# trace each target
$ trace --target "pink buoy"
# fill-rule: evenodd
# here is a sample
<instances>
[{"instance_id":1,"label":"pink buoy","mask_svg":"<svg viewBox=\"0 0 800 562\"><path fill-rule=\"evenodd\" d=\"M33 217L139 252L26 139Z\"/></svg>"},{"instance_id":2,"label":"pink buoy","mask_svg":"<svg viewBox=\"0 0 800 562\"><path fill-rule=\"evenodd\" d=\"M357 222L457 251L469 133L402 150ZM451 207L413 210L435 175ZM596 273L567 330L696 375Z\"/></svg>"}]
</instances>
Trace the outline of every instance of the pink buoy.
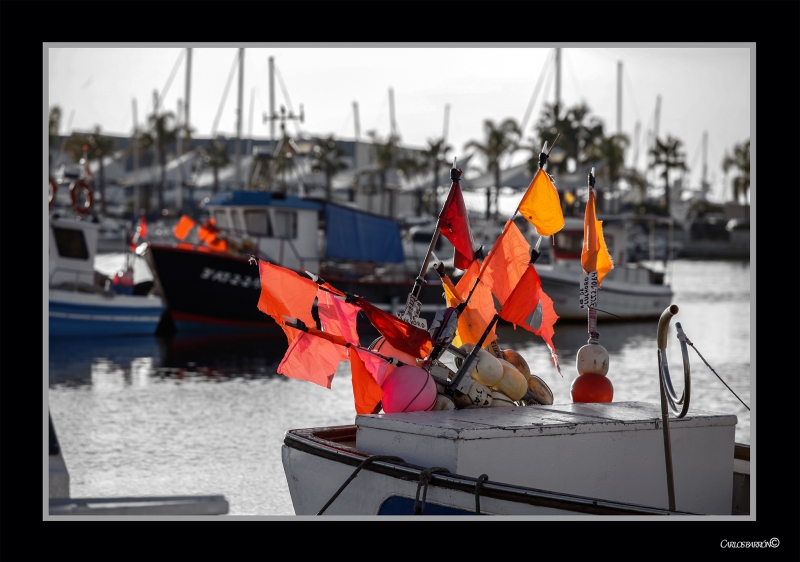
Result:
<instances>
[{"instance_id":1,"label":"pink buoy","mask_svg":"<svg viewBox=\"0 0 800 562\"><path fill-rule=\"evenodd\" d=\"M424 369L409 365L404 365L391 371L386 377L383 383L382 388L384 395L382 399L382 405L384 413L393 413L423 411L429 411L434 408L437 398L437 389L434 380Z\"/></svg>"}]
</instances>

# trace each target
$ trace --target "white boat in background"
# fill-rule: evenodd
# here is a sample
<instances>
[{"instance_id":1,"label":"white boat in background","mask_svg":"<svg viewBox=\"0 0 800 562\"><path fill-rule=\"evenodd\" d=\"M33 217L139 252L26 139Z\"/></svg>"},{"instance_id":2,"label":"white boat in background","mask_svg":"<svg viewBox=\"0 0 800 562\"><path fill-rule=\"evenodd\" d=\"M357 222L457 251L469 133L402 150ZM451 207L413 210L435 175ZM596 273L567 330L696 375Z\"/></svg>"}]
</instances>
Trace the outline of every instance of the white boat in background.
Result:
<instances>
[{"instance_id":1,"label":"white boat in background","mask_svg":"<svg viewBox=\"0 0 800 562\"><path fill-rule=\"evenodd\" d=\"M657 319L670 304L673 292L669 284L665 282L664 270L658 270L651 264L646 266L641 262L628 262L627 230L624 217L617 219L609 218L603 221L603 235L615 267L606 275L600 288L603 310L598 309L598 318L604 321ZM584 220L577 217L565 217L565 226L553 236L543 239L542 245L550 244L550 262L537 261L536 267L544 291L553 301L555 310L561 320L586 320L586 310L579 307L579 282L584 276L581 260Z\"/></svg>"},{"instance_id":2,"label":"white boat in background","mask_svg":"<svg viewBox=\"0 0 800 562\"><path fill-rule=\"evenodd\" d=\"M95 269L95 262L100 225L86 216L60 216L56 213L50 216L49 232L49 337L83 337L108 336L154 335L164 309L162 299L154 294L134 295L132 279L116 284L109 280ZM123 278L126 271L121 271Z\"/></svg>"}]
</instances>

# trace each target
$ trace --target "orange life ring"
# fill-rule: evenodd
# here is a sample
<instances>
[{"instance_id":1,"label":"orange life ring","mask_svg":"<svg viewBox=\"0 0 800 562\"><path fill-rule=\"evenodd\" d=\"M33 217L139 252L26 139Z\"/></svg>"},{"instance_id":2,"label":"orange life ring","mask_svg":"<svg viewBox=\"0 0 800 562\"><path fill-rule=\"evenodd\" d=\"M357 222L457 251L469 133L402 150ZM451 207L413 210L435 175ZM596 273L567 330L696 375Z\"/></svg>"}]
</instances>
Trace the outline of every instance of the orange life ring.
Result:
<instances>
[{"instance_id":1,"label":"orange life ring","mask_svg":"<svg viewBox=\"0 0 800 562\"><path fill-rule=\"evenodd\" d=\"M52 210L56 197L57 189L57 184L51 176L49 179L49 210Z\"/></svg>"},{"instance_id":2,"label":"orange life ring","mask_svg":"<svg viewBox=\"0 0 800 562\"><path fill-rule=\"evenodd\" d=\"M75 211L80 214L86 215L90 213L93 205L93 196L91 188L86 181L79 179L72 183L70 187L72 205ZM85 192L85 201L83 205L79 205L78 194L81 190Z\"/></svg>"}]
</instances>

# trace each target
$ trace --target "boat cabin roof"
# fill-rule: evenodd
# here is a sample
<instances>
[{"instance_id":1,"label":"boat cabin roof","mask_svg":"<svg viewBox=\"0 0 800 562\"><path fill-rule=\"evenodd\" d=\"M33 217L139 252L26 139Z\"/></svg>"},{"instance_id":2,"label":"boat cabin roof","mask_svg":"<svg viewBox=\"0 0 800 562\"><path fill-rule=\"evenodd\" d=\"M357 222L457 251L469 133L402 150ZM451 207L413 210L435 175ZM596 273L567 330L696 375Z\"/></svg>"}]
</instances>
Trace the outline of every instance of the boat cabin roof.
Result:
<instances>
[{"instance_id":1,"label":"boat cabin roof","mask_svg":"<svg viewBox=\"0 0 800 562\"><path fill-rule=\"evenodd\" d=\"M207 207L222 206L268 206L283 207L299 209L306 209L319 211L323 209L323 204L305 199L289 194L277 192L253 191L226 191L216 194L206 205Z\"/></svg>"}]
</instances>

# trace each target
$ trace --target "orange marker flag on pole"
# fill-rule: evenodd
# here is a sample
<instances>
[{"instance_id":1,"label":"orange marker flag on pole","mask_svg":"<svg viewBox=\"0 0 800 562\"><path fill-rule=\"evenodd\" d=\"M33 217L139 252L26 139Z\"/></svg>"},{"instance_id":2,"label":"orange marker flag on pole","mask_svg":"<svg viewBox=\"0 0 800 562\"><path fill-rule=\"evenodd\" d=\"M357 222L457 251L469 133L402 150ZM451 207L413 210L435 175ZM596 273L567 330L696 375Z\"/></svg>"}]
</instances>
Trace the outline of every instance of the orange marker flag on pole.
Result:
<instances>
[{"instance_id":1,"label":"orange marker flag on pole","mask_svg":"<svg viewBox=\"0 0 800 562\"><path fill-rule=\"evenodd\" d=\"M369 414L374 411L384 394L376 379L379 370L387 371L377 363L381 363L391 368L388 362L364 351L350 346L347 350L349 357L352 375L352 383L356 414Z\"/></svg>"},{"instance_id":2,"label":"orange marker flag on pole","mask_svg":"<svg viewBox=\"0 0 800 562\"><path fill-rule=\"evenodd\" d=\"M174 228L173 232L176 238L180 240L184 240L188 234L196 225L195 221L188 217L183 215L179 221Z\"/></svg>"},{"instance_id":3,"label":"orange marker flag on pole","mask_svg":"<svg viewBox=\"0 0 800 562\"><path fill-rule=\"evenodd\" d=\"M285 327L283 315L299 319L309 326L317 325L311 313L318 290L317 284L307 278L303 277L288 269L258 260L261 288L261 293L257 306L259 310L272 317L283 330L287 337L287 341L291 344L300 332L294 328Z\"/></svg>"},{"instance_id":4,"label":"orange marker flag on pole","mask_svg":"<svg viewBox=\"0 0 800 562\"><path fill-rule=\"evenodd\" d=\"M488 287L481 281L475 287L475 282L480 272L480 265L477 260L470 265L455 287L455 293L463 301L473 288L475 289L464 311L459 317L457 334L462 343L477 343L483 333L490 324L496 312L494 300ZM484 349L497 339L495 326L493 325L490 332L484 342Z\"/></svg>"},{"instance_id":5,"label":"orange marker flag on pole","mask_svg":"<svg viewBox=\"0 0 800 562\"><path fill-rule=\"evenodd\" d=\"M537 233L542 236L549 236L561 230L565 223L558 193L548 174L541 167L536 173L527 190L520 202L517 211L536 228Z\"/></svg>"},{"instance_id":6,"label":"orange marker flag on pole","mask_svg":"<svg viewBox=\"0 0 800 562\"><path fill-rule=\"evenodd\" d=\"M584 231L584 238L581 256L581 262L583 267L584 273L589 273L593 271L597 271L598 277L598 288L607 273L613 268L613 263L604 240L602 230L602 221L596 220L595 199L594 192L590 188L589 199L585 210Z\"/></svg>"},{"instance_id":7,"label":"orange marker flag on pole","mask_svg":"<svg viewBox=\"0 0 800 562\"><path fill-rule=\"evenodd\" d=\"M541 281L533 265L529 263L525 272L499 312L500 317L516 326L520 326L542 337L550 350L553 362L560 374L560 368L555 348L552 342L554 331L553 326L559 317L555 312L552 299L543 291Z\"/></svg>"},{"instance_id":8,"label":"orange marker flag on pole","mask_svg":"<svg viewBox=\"0 0 800 562\"><path fill-rule=\"evenodd\" d=\"M306 380L330 389L333 378L342 359L342 347L328 340L313 333L294 330L298 335L291 343L278 367L277 372L291 378Z\"/></svg>"},{"instance_id":9,"label":"orange marker flag on pole","mask_svg":"<svg viewBox=\"0 0 800 562\"><path fill-rule=\"evenodd\" d=\"M492 247L482 266L481 279L491 291L501 305L503 305L530 263L530 245L512 220L508 220L502 233Z\"/></svg>"}]
</instances>

